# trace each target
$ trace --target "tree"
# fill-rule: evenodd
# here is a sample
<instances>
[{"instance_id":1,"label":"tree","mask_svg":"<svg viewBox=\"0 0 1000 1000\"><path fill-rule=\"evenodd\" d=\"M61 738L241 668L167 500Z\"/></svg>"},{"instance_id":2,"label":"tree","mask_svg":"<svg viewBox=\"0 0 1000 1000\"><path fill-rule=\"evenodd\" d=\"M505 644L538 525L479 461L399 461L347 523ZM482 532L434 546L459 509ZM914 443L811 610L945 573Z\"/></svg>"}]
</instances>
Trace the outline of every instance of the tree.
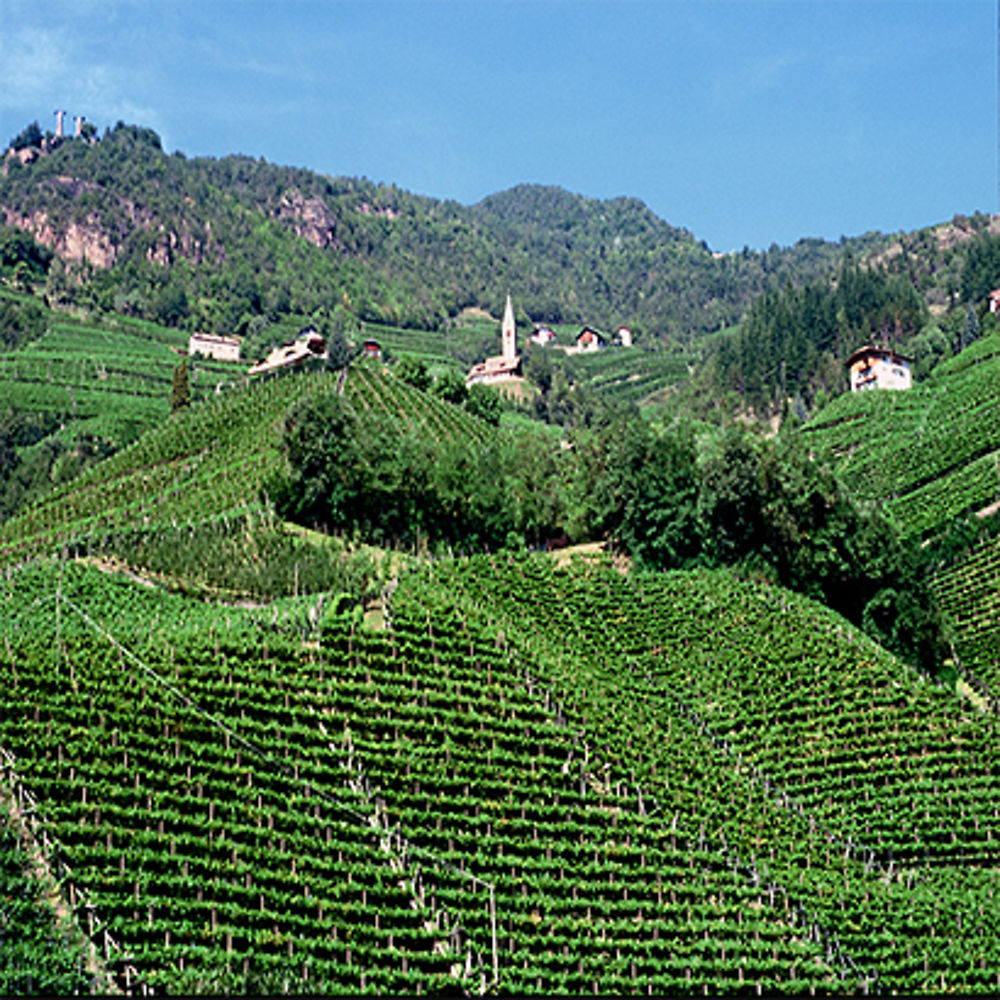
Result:
<instances>
[{"instance_id":1,"label":"tree","mask_svg":"<svg viewBox=\"0 0 1000 1000\"><path fill-rule=\"evenodd\" d=\"M494 426L499 424L502 408L500 397L496 390L489 386L479 383L475 383L469 387L465 407L468 412Z\"/></svg>"},{"instance_id":2,"label":"tree","mask_svg":"<svg viewBox=\"0 0 1000 1000\"><path fill-rule=\"evenodd\" d=\"M39 147L42 141L43 135L37 120L27 126L16 136L11 140L10 145L15 151L30 147Z\"/></svg>"},{"instance_id":3,"label":"tree","mask_svg":"<svg viewBox=\"0 0 1000 1000\"><path fill-rule=\"evenodd\" d=\"M467 400L468 390L463 376L456 369L449 368L441 372L435 381L433 389L434 393L443 399L456 405L461 405Z\"/></svg>"},{"instance_id":4,"label":"tree","mask_svg":"<svg viewBox=\"0 0 1000 1000\"><path fill-rule=\"evenodd\" d=\"M335 330L327 341L327 359L326 366L328 370L335 371L344 368L349 364L351 357L346 338L341 330Z\"/></svg>"},{"instance_id":5,"label":"tree","mask_svg":"<svg viewBox=\"0 0 1000 1000\"><path fill-rule=\"evenodd\" d=\"M407 354L403 355L396 369L397 377L408 384L423 391L430 389L431 385L431 376L422 358Z\"/></svg>"},{"instance_id":6,"label":"tree","mask_svg":"<svg viewBox=\"0 0 1000 1000\"><path fill-rule=\"evenodd\" d=\"M174 368L170 396L170 411L174 413L189 406L191 399L190 385L186 357Z\"/></svg>"},{"instance_id":7,"label":"tree","mask_svg":"<svg viewBox=\"0 0 1000 1000\"><path fill-rule=\"evenodd\" d=\"M970 301L967 306L965 322L960 340L957 346L956 353L968 346L980 337L980 325L975 305Z\"/></svg>"}]
</instances>

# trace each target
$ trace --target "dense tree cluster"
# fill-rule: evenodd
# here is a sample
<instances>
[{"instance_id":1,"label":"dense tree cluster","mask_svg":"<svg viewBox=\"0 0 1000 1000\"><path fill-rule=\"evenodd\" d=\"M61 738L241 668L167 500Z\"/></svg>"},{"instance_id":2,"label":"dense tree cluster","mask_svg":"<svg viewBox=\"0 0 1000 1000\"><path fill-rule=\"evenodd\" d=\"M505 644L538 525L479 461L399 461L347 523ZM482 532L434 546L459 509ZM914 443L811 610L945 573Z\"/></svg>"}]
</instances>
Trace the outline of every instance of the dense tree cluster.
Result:
<instances>
[{"instance_id":1,"label":"dense tree cluster","mask_svg":"<svg viewBox=\"0 0 1000 1000\"><path fill-rule=\"evenodd\" d=\"M810 458L794 435L771 440L734 425L721 429L682 423L658 434L644 422L616 423L601 432L604 444L592 443L587 468L578 468L577 500L592 499L583 506L592 525L614 533L622 546L642 564L656 569L728 566L739 566L826 603L904 658L932 672L942 659L941 625L924 578L923 563L916 543L904 544L897 530L879 511L855 502L826 468Z\"/></svg>"},{"instance_id":2,"label":"dense tree cluster","mask_svg":"<svg viewBox=\"0 0 1000 1000\"><path fill-rule=\"evenodd\" d=\"M842 364L852 350L868 342L901 348L924 327L928 315L926 305L909 281L874 267L863 267L849 260L841 266L833 283L818 282L766 293L753 302L738 333L721 340L715 360L716 387L720 391L731 390L759 410L798 396L809 406L821 390L840 392L845 384Z\"/></svg>"},{"instance_id":3,"label":"dense tree cluster","mask_svg":"<svg viewBox=\"0 0 1000 1000\"><path fill-rule=\"evenodd\" d=\"M494 550L506 545L538 544L553 532L560 517L556 447L546 435L524 434L515 441L497 436L484 445L468 440L436 441L382 410L356 411L334 393L295 407L285 420L284 445L291 473L270 483L267 492L280 516L310 526L347 533L374 543L421 547L447 545L461 551Z\"/></svg>"},{"instance_id":4,"label":"dense tree cluster","mask_svg":"<svg viewBox=\"0 0 1000 1000\"><path fill-rule=\"evenodd\" d=\"M604 407L572 425L569 450L561 448L545 435L496 436L487 444L433 441L384 411L356 412L334 394L298 406L287 416L284 443L291 474L271 483L268 491L281 517L326 530L340 530L375 543L414 546L446 544L461 552L534 544L565 535L574 542L611 537L641 565L657 569L733 566L804 593L832 607L902 657L932 672L942 660L941 624L924 579L920 555L878 511L855 502L827 469L804 452L796 436L769 439L739 426L715 427L686 421L658 431L632 411L613 412Z\"/></svg>"}]
</instances>

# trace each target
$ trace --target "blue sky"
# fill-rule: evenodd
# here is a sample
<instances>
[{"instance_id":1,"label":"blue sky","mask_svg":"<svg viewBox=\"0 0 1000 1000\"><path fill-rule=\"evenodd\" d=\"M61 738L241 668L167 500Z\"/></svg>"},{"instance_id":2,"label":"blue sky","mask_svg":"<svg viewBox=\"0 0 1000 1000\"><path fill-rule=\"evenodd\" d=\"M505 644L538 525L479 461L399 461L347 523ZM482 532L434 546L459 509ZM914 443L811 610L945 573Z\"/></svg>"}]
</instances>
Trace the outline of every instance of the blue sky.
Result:
<instances>
[{"instance_id":1,"label":"blue sky","mask_svg":"<svg viewBox=\"0 0 1000 1000\"><path fill-rule=\"evenodd\" d=\"M243 153L332 175L356 175L468 204L521 182L551 183L591 197L637 196L660 216L721 251L789 244L799 239L916 229L974 211L998 212L997 10L992 0L858 3L836 0L694 2L623 0L410 0L399 2L200 0L0 0L0 144L33 120L54 129L53 108L84 115L101 130L119 120L155 128L167 149L193 156Z\"/></svg>"}]
</instances>

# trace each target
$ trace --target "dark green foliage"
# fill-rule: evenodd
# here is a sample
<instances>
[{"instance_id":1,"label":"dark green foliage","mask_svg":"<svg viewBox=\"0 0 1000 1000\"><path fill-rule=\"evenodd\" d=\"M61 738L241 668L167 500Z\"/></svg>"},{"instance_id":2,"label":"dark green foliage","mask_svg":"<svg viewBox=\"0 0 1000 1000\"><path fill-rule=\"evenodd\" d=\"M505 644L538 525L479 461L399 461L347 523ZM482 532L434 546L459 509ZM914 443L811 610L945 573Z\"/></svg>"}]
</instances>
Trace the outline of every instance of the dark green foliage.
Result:
<instances>
[{"instance_id":1,"label":"dark green foliage","mask_svg":"<svg viewBox=\"0 0 1000 1000\"><path fill-rule=\"evenodd\" d=\"M98 463L115 452L115 446L107 440L85 432L69 438L52 436L59 426L58 420L43 415L29 416L23 414L0 419L0 523L43 498L51 490L70 481L87 468Z\"/></svg>"},{"instance_id":2,"label":"dark green foliage","mask_svg":"<svg viewBox=\"0 0 1000 1000\"><path fill-rule=\"evenodd\" d=\"M171 283L162 288L153 298L152 307L153 316L157 322L169 327L176 327L191 313L186 292L182 287L177 284Z\"/></svg>"},{"instance_id":3,"label":"dark green foliage","mask_svg":"<svg viewBox=\"0 0 1000 1000\"><path fill-rule=\"evenodd\" d=\"M20 299L0 298L0 350L15 350L39 338L45 333L48 323L48 313L36 302L30 299Z\"/></svg>"},{"instance_id":4,"label":"dark green foliage","mask_svg":"<svg viewBox=\"0 0 1000 1000\"><path fill-rule=\"evenodd\" d=\"M351 353L346 338L341 330L336 330L326 339L327 359L327 369L336 371L345 368L351 360Z\"/></svg>"},{"instance_id":5,"label":"dark green foliage","mask_svg":"<svg viewBox=\"0 0 1000 1000\"><path fill-rule=\"evenodd\" d=\"M468 397L468 391L464 377L456 369L450 368L441 372L434 381L433 389L434 393L450 403L457 405L463 405Z\"/></svg>"},{"instance_id":6,"label":"dark green foliage","mask_svg":"<svg viewBox=\"0 0 1000 1000\"><path fill-rule=\"evenodd\" d=\"M957 354L963 349L971 344L979 338L980 334L980 325L976 308L970 301L966 308L966 316L960 340L956 343L955 352Z\"/></svg>"},{"instance_id":7,"label":"dark green foliage","mask_svg":"<svg viewBox=\"0 0 1000 1000\"><path fill-rule=\"evenodd\" d=\"M373 408L357 411L340 397L330 394L295 406L285 419L284 446L291 474L273 479L266 490L279 516L312 527L351 534L373 543L408 546L448 544L466 551L501 548L511 532L535 544L555 530L562 515L555 458L551 447L530 435L518 442L495 439L480 443L468 438L451 437L437 440L395 414Z\"/></svg>"},{"instance_id":8,"label":"dark green foliage","mask_svg":"<svg viewBox=\"0 0 1000 1000\"><path fill-rule=\"evenodd\" d=\"M170 396L170 409L171 413L187 408L191 401L191 394L188 370L186 359L182 359L174 370Z\"/></svg>"},{"instance_id":9,"label":"dark green foliage","mask_svg":"<svg viewBox=\"0 0 1000 1000\"><path fill-rule=\"evenodd\" d=\"M908 280L848 261L839 269L835 286L817 282L802 288L786 287L782 292L769 292L754 301L738 333L721 340L715 360L716 391L733 390L760 411L798 394L808 407L821 389L836 393L845 390L847 382L842 365L851 351L864 344L876 342L902 349L906 340L915 335L926 321L926 306Z\"/></svg>"},{"instance_id":10,"label":"dark green foliage","mask_svg":"<svg viewBox=\"0 0 1000 1000\"><path fill-rule=\"evenodd\" d=\"M42 144L43 135L41 129L37 120L28 125L23 130L10 140L9 146L15 150L20 150L29 147L38 147Z\"/></svg>"},{"instance_id":11,"label":"dark green foliage","mask_svg":"<svg viewBox=\"0 0 1000 1000\"><path fill-rule=\"evenodd\" d=\"M1000 238L988 234L978 238L971 243L962 266L960 287L962 300L967 303L977 304L983 302L992 290L1000 286Z\"/></svg>"},{"instance_id":12,"label":"dark green foliage","mask_svg":"<svg viewBox=\"0 0 1000 1000\"><path fill-rule=\"evenodd\" d=\"M697 441L690 429L681 428L662 435L632 436L629 448L617 454L625 505L618 535L623 545L643 564L660 569L699 565L712 567L741 565L819 600L862 627L893 652L933 673L943 658L940 619L928 590L917 543L904 543L895 528L881 515L854 502L823 467L810 458L796 441L766 441L734 427Z\"/></svg>"},{"instance_id":13,"label":"dark green foliage","mask_svg":"<svg viewBox=\"0 0 1000 1000\"><path fill-rule=\"evenodd\" d=\"M420 358L413 355L406 354L401 357L395 371L398 378L404 382L422 391L426 391L431 387L432 381L431 376L424 361Z\"/></svg>"},{"instance_id":14,"label":"dark green foliage","mask_svg":"<svg viewBox=\"0 0 1000 1000\"><path fill-rule=\"evenodd\" d=\"M50 249L36 242L31 235L13 227L0 226L0 278L7 278L14 284L23 286L31 282L44 279L53 256Z\"/></svg>"},{"instance_id":15,"label":"dark green foliage","mask_svg":"<svg viewBox=\"0 0 1000 1000\"><path fill-rule=\"evenodd\" d=\"M947 335L938 325L932 325L927 327L911 340L907 346L908 353L913 357L915 376L919 379L923 379L930 375L936 364L949 354L950 343Z\"/></svg>"},{"instance_id":16,"label":"dark green foliage","mask_svg":"<svg viewBox=\"0 0 1000 1000\"><path fill-rule=\"evenodd\" d=\"M468 387L468 391L465 406L468 412L492 426L498 426L502 410L502 404L499 394L495 388L481 383L475 383Z\"/></svg>"}]
</instances>

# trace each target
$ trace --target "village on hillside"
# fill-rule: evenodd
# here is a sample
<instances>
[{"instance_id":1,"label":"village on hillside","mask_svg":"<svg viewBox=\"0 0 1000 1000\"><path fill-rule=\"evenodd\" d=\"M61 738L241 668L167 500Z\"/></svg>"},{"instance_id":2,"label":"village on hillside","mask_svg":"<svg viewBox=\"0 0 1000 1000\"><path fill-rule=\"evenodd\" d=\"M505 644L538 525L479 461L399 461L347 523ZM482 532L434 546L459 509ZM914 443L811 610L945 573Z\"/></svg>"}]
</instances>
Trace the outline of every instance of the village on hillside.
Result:
<instances>
[{"instance_id":1,"label":"village on hillside","mask_svg":"<svg viewBox=\"0 0 1000 1000\"><path fill-rule=\"evenodd\" d=\"M508 293L501 328L501 353L473 366L466 375L466 385L512 383L523 381L522 357L518 352L516 330L512 300ZM254 363L246 372L248 377L253 378L301 368L327 361L327 343L312 324L302 328L293 341L274 348L265 358ZM612 341L595 328L585 324L576 336L572 345L556 345L556 334L548 324L538 323L527 339L529 344L573 354L594 353L610 346L633 347L632 331L627 326L619 326ZM246 361L241 356L242 337L197 332L190 335L187 352L189 357L202 356L218 361L240 364ZM382 358L382 347L377 339L367 338L356 352L363 357Z\"/></svg>"}]
</instances>

